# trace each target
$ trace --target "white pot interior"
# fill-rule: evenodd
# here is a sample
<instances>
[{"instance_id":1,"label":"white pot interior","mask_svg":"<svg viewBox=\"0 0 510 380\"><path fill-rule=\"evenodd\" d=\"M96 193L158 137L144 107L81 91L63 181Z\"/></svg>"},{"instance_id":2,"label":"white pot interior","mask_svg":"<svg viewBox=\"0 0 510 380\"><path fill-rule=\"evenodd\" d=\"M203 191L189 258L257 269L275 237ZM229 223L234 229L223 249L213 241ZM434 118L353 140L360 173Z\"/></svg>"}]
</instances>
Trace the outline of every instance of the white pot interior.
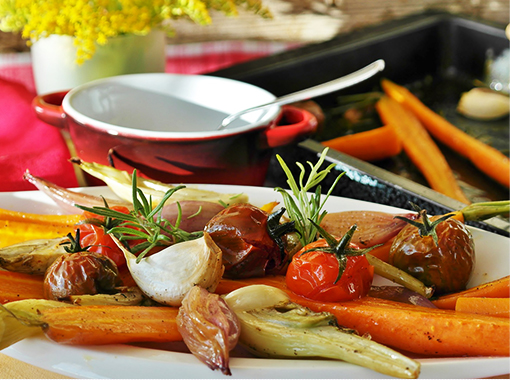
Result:
<instances>
[{"instance_id":1,"label":"white pot interior","mask_svg":"<svg viewBox=\"0 0 510 380\"><path fill-rule=\"evenodd\" d=\"M250 113L235 121L223 131L216 130L223 119L232 113L275 100L275 96L263 89L246 83L212 76L168 74L155 73L127 75L98 80L78 87L68 93L63 102L64 111L78 122L107 131L112 134L124 134L145 137L203 137L239 133L262 125L266 125L278 115L281 107L275 106L264 110Z\"/></svg>"}]
</instances>

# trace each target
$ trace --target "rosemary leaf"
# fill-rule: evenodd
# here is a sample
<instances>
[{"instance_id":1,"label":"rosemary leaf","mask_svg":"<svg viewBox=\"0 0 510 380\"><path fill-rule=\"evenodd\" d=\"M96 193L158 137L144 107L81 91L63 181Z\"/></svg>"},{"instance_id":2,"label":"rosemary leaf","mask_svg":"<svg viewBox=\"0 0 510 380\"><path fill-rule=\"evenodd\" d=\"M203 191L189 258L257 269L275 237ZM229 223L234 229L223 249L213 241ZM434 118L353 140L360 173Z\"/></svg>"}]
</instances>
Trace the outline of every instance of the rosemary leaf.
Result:
<instances>
[{"instance_id":1,"label":"rosemary leaf","mask_svg":"<svg viewBox=\"0 0 510 380\"><path fill-rule=\"evenodd\" d=\"M325 160L328 148L324 148L318 161L315 165L309 162L310 172L305 182L306 171L305 166L298 162L296 164L300 170L299 181L296 181L291 171L282 158L277 154L277 158L283 170L287 177L287 183L290 189L290 193L281 187L274 188L281 194L290 219L295 222L295 227L300 237L300 242L304 246L316 240L317 234L317 230L313 223L320 224L327 212L322 210L327 200L341 177L345 173L341 173L336 179L322 201L322 190L320 184L336 165L334 163L321 170L320 169ZM315 187L315 192L312 194L308 193Z\"/></svg>"}]
</instances>

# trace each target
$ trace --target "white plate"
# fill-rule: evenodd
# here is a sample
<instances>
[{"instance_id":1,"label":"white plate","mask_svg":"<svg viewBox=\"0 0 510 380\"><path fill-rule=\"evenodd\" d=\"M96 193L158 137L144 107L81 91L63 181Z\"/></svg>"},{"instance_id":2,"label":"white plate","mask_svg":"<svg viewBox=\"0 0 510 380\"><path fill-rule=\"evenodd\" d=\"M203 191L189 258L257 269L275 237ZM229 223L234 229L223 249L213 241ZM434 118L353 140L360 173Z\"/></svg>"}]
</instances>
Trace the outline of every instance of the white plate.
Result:
<instances>
[{"instance_id":1,"label":"white plate","mask_svg":"<svg viewBox=\"0 0 510 380\"><path fill-rule=\"evenodd\" d=\"M94 346L81 347L60 345L49 341L42 336L37 336L18 343L0 352L12 357L42 368L75 378L225 378L221 373L212 371L190 354L176 351L126 345ZM285 360L233 357L231 360L232 378L388 378L376 372L344 362L321 360ZM420 378L470 378L495 376L510 373L510 357L482 357L480 358L460 358L420 359L422 366ZM475 270L470 285L475 285L508 275L510 270L510 239L477 229L471 229L475 240L477 259ZM28 192L0 193L0 208L37 213L61 213L63 212L39 191ZM199 187L222 192L237 193L244 192L248 194L252 203L259 206L271 201L281 200L280 195L270 188L212 185L199 185ZM402 211L396 208L338 197L331 197L325 208L330 212L345 210L371 210L391 212ZM111 191L104 187L86 188L87 193L99 194L112 197Z\"/></svg>"}]
</instances>

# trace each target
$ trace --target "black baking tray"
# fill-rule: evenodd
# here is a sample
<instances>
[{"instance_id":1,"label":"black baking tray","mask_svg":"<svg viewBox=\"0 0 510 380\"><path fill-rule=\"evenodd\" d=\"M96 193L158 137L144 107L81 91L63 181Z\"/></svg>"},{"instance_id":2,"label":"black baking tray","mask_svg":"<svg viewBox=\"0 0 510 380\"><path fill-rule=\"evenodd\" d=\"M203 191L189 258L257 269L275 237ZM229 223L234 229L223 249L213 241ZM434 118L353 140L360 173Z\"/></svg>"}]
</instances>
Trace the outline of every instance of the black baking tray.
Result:
<instances>
[{"instance_id":1,"label":"black baking tray","mask_svg":"<svg viewBox=\"0 0 510 380\"><path fill-rule=\"evenodd\" d=\"M469 16L437 12L426 12L356 31L322 43L312 44L267 57L237 65L209 74L243 81L263 88L278 96L283 95L329 81L352 72L378 59L385 59L386 67L382 73L351 88L314 99L325 111L328 129L328 109L335 107L338 97L380 90L380 80L384 77L408 87L433 109L440 113L460 128L494 146L506 154L509 150L509 118L489 123L473 122L459 117L454 110L460 94L472 88L475 81L484 79L488 58L498 56L510 46L502 25L479 20ZM401 175L402 162L380 162L372 164L360 161L341 153L330 151L326 160L337 163L336 170L346 172L333 194L341 196L410 209L410 202L418 204L432 213L442 213L462 208L464 204L429 189L419 173ZM464 189L472 201L509 199L508 189L482 174L470 163L439 144L453 169L460 177ZM319 142L326 137L317 135L295 146L287 146L276 150L291 167L294 162L315 162L323 147ZM472 223L478 227L508 236L510 228L506 218L493 218L485 223ZM285 176L274 158L267 175L267 185L286 187Z\"/></svg>"}]
</instances>

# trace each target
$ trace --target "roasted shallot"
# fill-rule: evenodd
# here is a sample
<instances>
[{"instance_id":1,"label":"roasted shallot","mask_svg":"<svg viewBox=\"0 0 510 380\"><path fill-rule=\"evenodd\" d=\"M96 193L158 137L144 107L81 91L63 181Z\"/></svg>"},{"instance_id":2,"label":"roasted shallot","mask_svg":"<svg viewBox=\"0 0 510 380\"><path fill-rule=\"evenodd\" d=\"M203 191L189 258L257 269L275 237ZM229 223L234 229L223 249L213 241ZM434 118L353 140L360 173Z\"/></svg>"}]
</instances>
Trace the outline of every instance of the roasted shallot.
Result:
<instances>
[{"instance_id":1,"label":"roasted shallot","mask_svg":"<svg viewBox=\"0 0 510 380\"><path fill-rule=\"evenodd\" d=\"M230 309L226 303L219 295L211 293L198 286L193 286L183 300L177 318L178 329L186 345L193 354L213 370L219 369L224 375L231 375L229 364L230 352L237 344L240 333L240 324L236 314Z\"/></svg>"}]
</instances>

